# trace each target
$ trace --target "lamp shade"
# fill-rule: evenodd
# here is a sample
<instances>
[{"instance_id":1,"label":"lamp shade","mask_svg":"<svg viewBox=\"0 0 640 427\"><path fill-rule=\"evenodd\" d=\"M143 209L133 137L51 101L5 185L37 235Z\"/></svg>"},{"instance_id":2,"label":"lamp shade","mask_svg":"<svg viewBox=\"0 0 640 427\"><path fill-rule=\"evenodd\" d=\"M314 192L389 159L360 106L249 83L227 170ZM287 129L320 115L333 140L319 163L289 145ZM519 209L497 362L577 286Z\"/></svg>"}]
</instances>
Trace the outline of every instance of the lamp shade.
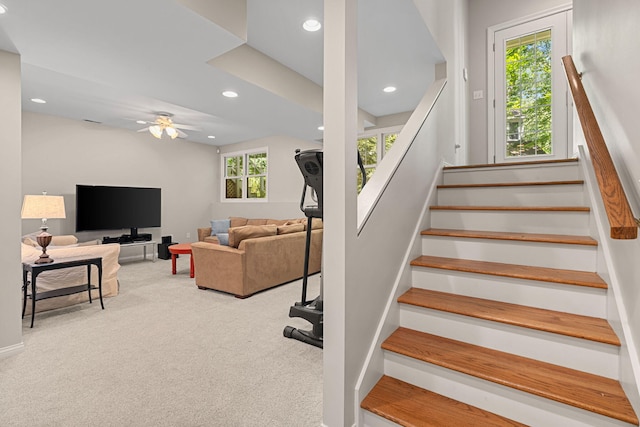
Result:
<instances>
[{"instance_id":1,"label":"lamp shade","mask_svg":"<svg viewBox=\"0 0 640 427\"><path fill-rule=\"evenodd\" d=\"M66 218L66 216L63 196L37 195L25 195L23 202L21 214L21 219L38 219L61 218Z\"/></svg>"}]
</instances>

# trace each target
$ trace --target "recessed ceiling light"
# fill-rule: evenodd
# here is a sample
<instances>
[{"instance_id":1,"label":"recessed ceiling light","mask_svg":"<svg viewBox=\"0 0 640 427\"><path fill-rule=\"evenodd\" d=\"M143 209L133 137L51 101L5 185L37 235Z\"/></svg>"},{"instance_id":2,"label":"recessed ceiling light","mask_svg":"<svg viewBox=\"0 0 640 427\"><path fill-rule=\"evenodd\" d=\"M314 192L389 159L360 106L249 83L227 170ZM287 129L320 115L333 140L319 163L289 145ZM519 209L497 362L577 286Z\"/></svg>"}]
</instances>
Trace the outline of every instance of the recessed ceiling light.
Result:
<instances>
[{"instance_id":1,"label":"recessed ceiling light","mask_svg":"<svg viewBox=\"0 0 640 427\"><path fill-rule=\"evenodd\" d=\"M0 4L0 15L5 14L7 11L7 7L2 4Z\"/></svg>"},{"instance_id":2,"label":"recessed ceiling light","mask_svg":"<svg viewBox=\"0 0 640 427\"><path fill-rule=\"evenodd\" d=\"M137 120L136 123L139 124L146 124L146 121L141 120Z\"/></svg>"},{"instance_id":3,"label":"recessed ceiling light","mask_svg":"<svg viewBox=\"0 0 640 427\"><path fill-rule=\"evenodd\" d=\"M213 139L217 138L213 135L210 135L206 138Z\"/></svg>"},{"instance_id":4,"label":"recessed ceiling light","mask_svg":"<svg viewBox=\"0 0 640 427\"><path fill-rule=\"evenodd\" d=\"M233 91L228 90L223 92L222 91L222 95L229 98L233 98L238 97L238 93L237 93Z\"/></svg>"},{"instance_id":5,"label":"recessed ceiling light","mask_svg":"<svg viewBox=\"0 0 640 427\"><path fill-rule=\"evenodd\" d=\"M392 86L388 86L384 88L383 91L387 93L391 93L396 91L396 87Z\"/></svg>"},{"instance_id":6,"label":"recessed ceiling light","mask_svg":"<svg viewBox=\"0 0 640 427\"><path fill-rule=\"evenodd\" d=\"M312 19L308 19L303 23L303 27L306 31L313 32L317 31L322 28L320 27L322 26L320 22L316 19L310 18Z\"/></svg>"},{"instance_id":7,"label":"recessed ceiling light","mask_svg":"<svg viewBox=\"0 0 640 427\"><path fill-rule=\"evenodd\" d=\"M325 130L324 129L324 126L319 126L317 129L321 131Z\"/></svg>"},{"instance_id":8,"label":"recessed ceiling light","mask_svg":"<svg viewBox=\"0 0 640 427\"><path fill-rule=\"evenodd\" d=\"M46 101L42 99L38 98L32 98L31 101L35 103L43 104L47 102Z\"/></svg>"}]
</instances>

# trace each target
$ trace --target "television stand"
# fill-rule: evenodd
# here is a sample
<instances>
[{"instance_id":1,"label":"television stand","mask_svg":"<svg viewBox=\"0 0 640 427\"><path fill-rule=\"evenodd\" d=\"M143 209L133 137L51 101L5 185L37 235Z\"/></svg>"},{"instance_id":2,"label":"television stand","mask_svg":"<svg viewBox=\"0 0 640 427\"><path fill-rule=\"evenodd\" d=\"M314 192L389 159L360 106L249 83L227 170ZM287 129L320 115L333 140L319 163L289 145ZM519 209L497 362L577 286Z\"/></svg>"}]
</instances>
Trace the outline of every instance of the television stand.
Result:
<instances>
[{"instance_id":1,"label":"television stand","mask_svg":"<svg viewBox=\"0 0 640 427\"><path fill-rule=\"evenodd\" d=\"M128 247L138 247L143 246L143 257L145 261L147 258L147 246L151 246L152 260L154 263L156 260L156 254L155 249L156 241L150 240L143 241L120 242L121 248Z\"/></svg>"}]
</instances>

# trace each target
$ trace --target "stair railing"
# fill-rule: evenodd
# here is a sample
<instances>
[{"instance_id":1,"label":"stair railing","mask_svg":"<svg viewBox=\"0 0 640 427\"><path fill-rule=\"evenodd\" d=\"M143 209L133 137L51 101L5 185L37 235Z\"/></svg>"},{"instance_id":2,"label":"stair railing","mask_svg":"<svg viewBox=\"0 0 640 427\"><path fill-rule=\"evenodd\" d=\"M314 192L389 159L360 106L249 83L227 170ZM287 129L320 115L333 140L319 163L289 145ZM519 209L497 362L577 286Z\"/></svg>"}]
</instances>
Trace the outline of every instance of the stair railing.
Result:
<instances>
[{"instance_id":1,"label":"stair railing","mask_svg":"<svg viewBox=\"0 0 640 427\"><path fill-rule=\"evenodd\" d=\"M577 71L571 55L567 55L562 59L574 103L592 161L595 175L597 179L599 188L610 226L610 236L614 239L636 239L638 226L634 217L615 167L594 113L583 86L580 75Z\"/></svg>"}]
</instances>

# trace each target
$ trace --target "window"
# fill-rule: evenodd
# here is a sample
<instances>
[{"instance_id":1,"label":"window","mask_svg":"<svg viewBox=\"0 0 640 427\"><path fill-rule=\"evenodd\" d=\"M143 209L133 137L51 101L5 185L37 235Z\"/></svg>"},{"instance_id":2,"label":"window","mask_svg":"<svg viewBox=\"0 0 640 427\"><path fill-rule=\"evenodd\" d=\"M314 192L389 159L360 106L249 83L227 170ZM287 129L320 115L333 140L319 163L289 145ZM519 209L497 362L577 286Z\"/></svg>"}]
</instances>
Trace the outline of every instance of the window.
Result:
<instances>
[{"instance_id":1,"label":"window","mask_svg":"<svg viewBox=\"0 0 640 427\"><path fill-rule=\"evenodd\" d=\"M267 174L268 156L266 147L255 151L228 153L224 154L222 158L223 181L222 198L223 201L242 200L267 200Z\"/></svg>"},{"instance_id":2,"label":"window","mask_svg":"<svg viewBox=\"0 0 640 427\"><path fill-rule=\"evenodd\" d=\"M362 134L358 139L358 150L362 159L363 165L365 169L367 180L373 175L378 164L394 143L400 131L400 127L380 129ZM357 188L359 193L362 187L362 176L358 167L357 176Z\"/></svg>"}]
</instances>

